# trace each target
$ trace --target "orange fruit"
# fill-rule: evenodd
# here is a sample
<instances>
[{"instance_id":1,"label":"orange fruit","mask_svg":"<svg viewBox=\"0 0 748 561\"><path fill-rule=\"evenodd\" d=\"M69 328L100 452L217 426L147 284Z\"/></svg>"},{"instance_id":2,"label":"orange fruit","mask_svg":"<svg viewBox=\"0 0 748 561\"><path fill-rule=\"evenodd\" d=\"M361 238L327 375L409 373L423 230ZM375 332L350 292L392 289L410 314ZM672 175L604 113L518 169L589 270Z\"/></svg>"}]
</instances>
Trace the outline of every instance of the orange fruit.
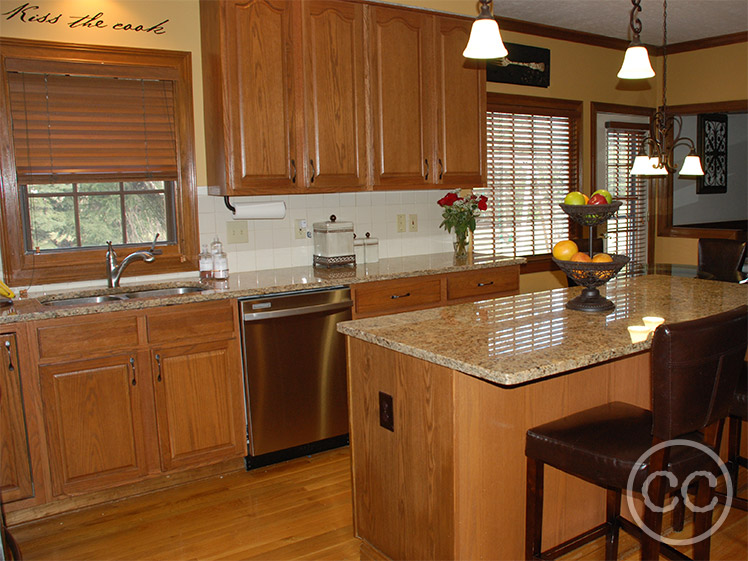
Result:
<instances>
[{"instance_id":1,"label":"orange fruit","mask_svg":"<svg viewBox=\"0 0 748 561\"><path fill-rule=\"evenodd\" d=\"M587 202L588 204L589 198L587 195L583 194L584 200L585 201L584 203L586 206Z\"/></svg>"},{"instance_id":2,"label":"orange fruit","mask_svg":"<svg viewBox=\"0 0 748 561\"><path fill-rule=\"evenodd\" d=\"M575 242L569 240L561 241L554 245L552 252L553 257L559 260L566 261L570 260L572 256L578 252L578 248Z\"/></svg>"},{"instance_id":3,"label":"orange fruit","mask_svg":"<svg viewBox=\"0 0 748 561\"><path fill-rule=\"evenodd\" d=\"M613 260L611 256L605 253L596 253L592 259L593 262L612 262Z\"/></svg>"},{"instance_id":4,"label":"orange fruit","mask_svg":"<svg viewBox=\"0 0 748 561\"><path fill-rule=\"evenodd\" d=\"M583 252L576 252L570 259L570 261L581 262L588 262L592 261L592 260L587 253Z\"/></svg>"}]
</instances>

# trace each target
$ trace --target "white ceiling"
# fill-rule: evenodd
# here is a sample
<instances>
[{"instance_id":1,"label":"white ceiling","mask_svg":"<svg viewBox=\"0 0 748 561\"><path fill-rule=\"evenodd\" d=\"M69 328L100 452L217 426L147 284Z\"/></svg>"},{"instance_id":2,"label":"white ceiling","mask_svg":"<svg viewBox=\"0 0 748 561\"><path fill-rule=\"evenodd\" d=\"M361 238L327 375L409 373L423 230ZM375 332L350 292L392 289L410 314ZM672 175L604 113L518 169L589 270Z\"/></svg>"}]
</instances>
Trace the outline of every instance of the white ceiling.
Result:
<instances>
[{"instance_id":1,"label":"white ceiling","mask_svg":"<svg viewBox=\"0 0 748 561\"><path fill-rule=\"evenodd\" d=\"M497 16L622 39L631 40L630 24L631 0L493 0L493 10ZM748 31L748 0L669 0L667 7L667 43L671 44ZM663 45L663 0L642 0L639 15L642 25L641 39L645 44Z\"/></svg>"}]
</instances>

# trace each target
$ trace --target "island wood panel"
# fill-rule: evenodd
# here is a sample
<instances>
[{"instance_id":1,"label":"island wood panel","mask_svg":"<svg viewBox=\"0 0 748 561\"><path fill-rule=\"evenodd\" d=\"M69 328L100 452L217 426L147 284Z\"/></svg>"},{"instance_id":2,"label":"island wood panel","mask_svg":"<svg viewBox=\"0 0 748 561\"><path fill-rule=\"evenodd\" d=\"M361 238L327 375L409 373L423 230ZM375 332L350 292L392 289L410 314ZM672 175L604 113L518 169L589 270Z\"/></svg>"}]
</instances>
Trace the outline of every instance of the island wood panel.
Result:
<instances>
[{"instance_id":1,"label":"island wood panel","mask_svg":"<svg viewBox=\"0 0 748 561\"><path fill-rule=\"evenodd\" d=\"M525 480L524 434L528 428L618 398L644 406L649 406L649 353L645 353L514 388L503 387L362 341L349 340L349 376L355 524L357 535L375 549L366 549L373 558L376 551L394 559L518 559L524 556ZM545 511L544 548L601 523L604 511L604 490L547 467ZM378 391L393 392L397 441L399 446L389 441L394 434L379 426ZM402 513L419 510L421 519L441 519L454 525L431 535ZM423 420L435 414L444 429L422 433ZM417 491L421 486L437 484L444 487L433 487L434 500L425 503ZM407 472L398 473L398 477L409 476L405 482L387 475L388 465L408 466ZM409 377L420 380L419 391L407 391ZM451 378L453 387L440 383ZM407 415L397 412L407 407Z\"/></svg>"},{"instance_id":2,"label":"island wood panel","mask_svg":"<svg viewBox=\"0 0 748 561\"><path fill-rule=\"evenodd\" d=\"M452 439L453 421L450 412L452 397L452 371L443 367L394 353L355 339L347 338L349 357L349 408L356 413L351 419L353 490L357 498L354 505L356 535L375 545L392 559L448 559L453 557L454 522L453 515L453 464L452 447L445 444ZM393 396L393 432L380 426L379 391Z\"/></svg>"}]
</instances>

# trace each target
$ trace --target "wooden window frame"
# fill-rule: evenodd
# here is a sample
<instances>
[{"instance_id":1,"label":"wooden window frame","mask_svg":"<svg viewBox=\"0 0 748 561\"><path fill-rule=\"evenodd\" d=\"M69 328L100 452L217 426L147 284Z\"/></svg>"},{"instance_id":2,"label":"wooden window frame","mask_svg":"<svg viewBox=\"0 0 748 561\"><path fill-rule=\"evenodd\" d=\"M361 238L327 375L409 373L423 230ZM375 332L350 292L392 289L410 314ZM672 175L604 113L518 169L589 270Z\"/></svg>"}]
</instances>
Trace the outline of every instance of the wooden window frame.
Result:
<instances>
[{"instance_id":1,"label":"wooden window frame","mask_svg":"<svg viewBox=\"0 0 748 561\"><path fill-rule=\"evenodd\" d=\"M152 263L134 262L127 270L127 275L147 275L196 270L199 250L194 134L194 118L192 96L191 53L185 52L85 45L0 38L0 72L6 77L9 64L43 72L72 73L106 77L167 79L173 81L175 98L174 108L178 161L177 180L174 187L175 243L160 246L162 253ZM7 284L18 286L77 281L105 278L105 249L88 249L62 250L37 254L25 251L21 198L17 182L7 80L3 80L4 87L0 95L0 117L5 125L0 128L0 235L4 279ZM118 249L120 259L135 251L148 248L150 243Z\"/></svg>"},{"instance_id":2,"label":"wooden window frame","mask_svg":"<svg viewBox=\"0 0 748 561\"><path fill-rule=\"evenodd\" d=\"M582 135L583 117L583 102L579 100L571 100L552 98L544 98L528 96L487 92L487 111L495 111L538 114L551 116L558 115L570 117L574 125L576 149L576 161L571 170L570 190L580 190L583 153ZM523 264L521 268L522 274L546 271L559 270L552 261L550 253L526 256L527 263ZM569 238L581 237L581 228L569 219Z\"/></svg>"}]
</instances>

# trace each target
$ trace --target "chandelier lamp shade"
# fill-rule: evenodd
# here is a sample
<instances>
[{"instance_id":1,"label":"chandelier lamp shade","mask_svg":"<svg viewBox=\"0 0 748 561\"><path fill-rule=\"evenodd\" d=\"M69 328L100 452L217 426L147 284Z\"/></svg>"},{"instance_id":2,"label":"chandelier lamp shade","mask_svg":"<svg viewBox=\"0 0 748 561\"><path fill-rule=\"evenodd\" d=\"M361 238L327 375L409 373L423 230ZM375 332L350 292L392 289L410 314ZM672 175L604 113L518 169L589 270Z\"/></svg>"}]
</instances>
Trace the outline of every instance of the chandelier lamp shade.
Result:
<instances>
[{"instance_id":1,"label":"chandelier lamp shade","mask_svg":"<svg viewBox=\"0 0 748 561\"><path fill-rule=\"evenodd\" d=\"M669 115L667 111L667 0L663 0L663 74L662 105L651 120L649 136L643 140L638 154L635 158L629 175L651 177L666 176L679 170L674 163L674 152L677 147L684 146L689 149L689 153L680 167L679 176L686 178L694 178L705 175L693 141L685 136L681 136L682 124L682 118L678 115ZM632 28L635 32L635 42L638 41L638 33L642 29L639 22L637 31L634 24L635 14L640 9L638 5L641 0L632 0L634 7L632 14ZM625 68L628 53L624 62ZM647 56L647 65L649 61Z\"/></svg>"},{"instance_id":2,"label":"chandelier lamp shade","mask_svg":"<svg viewBox=\"0 0 748 561\"><path fill-rule=\"evenodd\" d=\"M633 7L631 12L630 21L630 26L633 34L633 38L625 53L623 64L617 75L619 79L644 79L654 77L655 73L651 65L647 49L640 40L640 35L642 28L642 24L637 15L641 10L640 4L641 0L632 0Z\"/></svg>"},{"instance_id":3,"label":"chandelier lamp shade","mask_svg":"<svg viewBox=\"0 0 748 561\"><path fill-rule=\"evenodd\" d=\"M480 11L472 26L470 35L467 46L463 52L463 57L474 59L492 59L501 58L507 56L508 52L502 40L498 25L493 15L491 4L491 0L480 0Z\"/></svg>"}]
</instances>

